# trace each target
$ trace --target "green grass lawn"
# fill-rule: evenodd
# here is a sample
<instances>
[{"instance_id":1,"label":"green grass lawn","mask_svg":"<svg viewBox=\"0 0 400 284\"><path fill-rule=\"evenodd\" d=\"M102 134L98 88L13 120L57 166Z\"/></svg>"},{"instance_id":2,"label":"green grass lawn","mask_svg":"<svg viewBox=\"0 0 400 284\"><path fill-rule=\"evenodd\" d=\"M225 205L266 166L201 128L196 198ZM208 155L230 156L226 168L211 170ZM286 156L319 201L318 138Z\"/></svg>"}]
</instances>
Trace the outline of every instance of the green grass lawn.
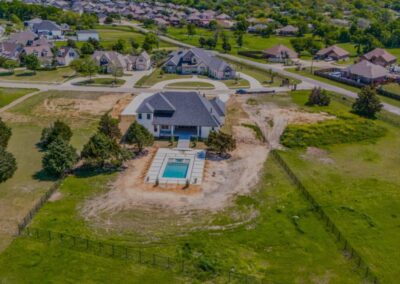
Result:
<instances>
[{"instance_id":1,"label":"green grass lawn","mask_svg":"<svg viewBox=\"0 0 400 284\"><path fill-rule=\"evenodd\" d=\"M229 37L229 41L233 49L228 53L237 54L239 50L244 51L248 50L255 51L261 51L274 46L278 44L283 44L290 48L292 48L290 41L291 37L285 37L273 35L267 38L262 37L257 35L246 33L243 37L243 44L242 48L239 48L236 43L234 33L230 30L223 30L224 33ZM192 36L188 36L186 28L168 27L167 35L182 42L196 46L199 46L199 38L202 37L208 38L213 36L216 33L207 29L201 28L196 28L196 34ZM222 41L223 40L219 39L216 50L223 51L222 46ZM304 54L304 58L308 58L308 54Z\"/></svg>"},{"instance_id":2,"label":"green grass lawn","mask_svg":"<svg viewBox=\"0 0 400 284\"><path fill-rule=\"evenodd\" d=\"M43 153L40 152L36 145L40 138L41 132L43 127L47 126L56 119L60 119L70 124L73 131L73 136L71 142L73 146L80 150L95 130L97 126L98 116L84 114L70 118L66 117L63 113L43 109L40 107L45 99L74 97L77 98L95 98L101 94L99 93L59 92L53 91L39 94L32 97L2 114L6 122L12 129L12 136L7 149L14 154L17 161L18 169L13 177L7 181L0 184L0 250L1 252L10 241L12 236L15 232L17 224L34 205L44 192L52 185L54 181L49 179L40 172L42 167L41 162Z\"/></svg>"},{"instance_id":3,"label":"green grass lawn","mask_svg":"<svg viewBox=\"0 0 400 284\"><path fill-rule=\"evenodd\" d=\"M140 245L136 241L141 240L146 233L127 227L122 231L115 232L94 228L85 222L77 210L84 200L107 190L106 185L116 174L106 175L69 177L63 184L60 191L63 197L57 201L48 203L35 218L32 226L109 241L141 247L144 252L152 252L177 258L182 256L187 262L191 278L197 278L202 282L211 278L213 283L223 283L227 281L225 272L232 267L237 271L248 273L273 283L311 282L318 278L337 283L349 283L360 282L360 276L352 271L351 265L340 252L333 238L324 228L300 193L294 188L274 162L268 160L258 190L251 196L242 196L237 199L235 206L213 216L202 213L190 227L197 227L212 216L210 225L226 225L233 221L235 214L246 214L255 210L260 214L251 225L241 226L231 230L219 230L215 232L203 230L190 230L186 225L182 229L180 225L170 232L164 230L165 224L157 227L152 237L161 237L159 245ZM97 280L95 272L99 261L93 257L77 258L78 253L43 246L22 238L16 240L0 258L0 277L19 279L32 275L33 279L44 267L49 281L58 279L58 271L65 268L65 258L57 260L57 255L64 255L68 258L73 256L75 267L85 267L84 271L79 268L70 271L70 279L92 281ZM162 210L146 213L151 223L151 216L162 218L161 222L177 222L170 213ZM199 265L206 262L221 275L213 278L202 270ZM124 218L139 218L143 220L143 213L139 208L123 213ZM32 259L35 255L35 265L24 265L24 260ZM178 236L177 231L187 232L184 236ZM24 274L15 273L24 266ZM161 272L153 271L154 277L158 277ZM108 269L113 269L115 263L120 263L117 259ZM186 251L183 257L180 252L184 247ZM6 262L10 269L3 269ZM189 246L190 253L186 252ZM111 264L110 260L104 260Z\"/></svg>"},{"instance_id":4,"label":"green grass lawn","mask_svg":"<svg viewBox=\"0 0 400 284\"><path fill-rule=\"evenodd\" d=\"M135 87L150 87L159 82L164 81L175 79L187 78L191 78L193 76L189 75L182 75L170 73L161 73L161 68L157 68L149 75L147 75L143 77L136 83Z\"/></svg>"},{"instance_id":5,"label":"green grass lawn","mask_svg":"<svg viewBox=\"0 0 400 284\"><path fill-rule=\"evenodd\" d=\"M22 70L17 71L13 74L8 76L0 76L0 80L18 81L35 82L39 82L60 83L66 80L70 77L76 73L69 67L62 67L55 70L45 71L38 71L34 72L27 70L26 71Z\"/></svg>"},{"instance_id":6,"label":"green grass lawn","mask_svg":"<svg viewBox=\"0 0 400 284\"><path fill-rule=\"evenodd\" d=\"M37 91L37 89L26 89L8 88L0 88L0 108L5 106L9 104L17 99L26 95L33 92Z\"/></svg>"},{"instance_id":7,"label":"green grass lawn","mask_svg":"<svg viewBox=\"0 0 400 284\"><path fill-rule=\"evenodd\" d=\"M170 89L177 88L181 88L200 89L214 89L214 86L211 84L204 82L198 82L194 81L192 82L184 82L172 83L167 85L166 88L172 88Z\"/></svg>"},{"instance_id":8,"label":"green grass lawn","mask_svg":"<svg viewBox=\"0 0 400 284\"><path fill-rule=\"evenodd\" d=\"M118 79L114 80L114 78L94 78L91 80L86 80L79 82L75 83L75 85L90 86L113 86L117 87L118 86L122 86L126 81L122 79Z\"/></svg>"},{"instance_id":9,"label":"green grass lawn","mask_svg":"<svg viewBox=\"0 0 400 284\"><path fill-rule=\"evenodd\" d=\"M385 127L388 131L387 135L373 143L363 142L323 146L332 162L328 163L322 162L316 158L304 159L305 149L294 149L280 152L284 158L339 228L367 262L377 275L382 283L396 283L400 275L397 264L400 260L400 245L398 241L400 237L400 228L398 218L400 214L400 177L398 173L398 166L400 162L400 157L394 150L400 142L400 132L398 128L378 120L377 124ZM348 107L335 101L329 107L315 108L304 107L304 103L307 99L307 93L303 92L293 93L293 100L303 108L313 111L327 111L334 113L348 111Z\"/></svg>"}]
</instances>

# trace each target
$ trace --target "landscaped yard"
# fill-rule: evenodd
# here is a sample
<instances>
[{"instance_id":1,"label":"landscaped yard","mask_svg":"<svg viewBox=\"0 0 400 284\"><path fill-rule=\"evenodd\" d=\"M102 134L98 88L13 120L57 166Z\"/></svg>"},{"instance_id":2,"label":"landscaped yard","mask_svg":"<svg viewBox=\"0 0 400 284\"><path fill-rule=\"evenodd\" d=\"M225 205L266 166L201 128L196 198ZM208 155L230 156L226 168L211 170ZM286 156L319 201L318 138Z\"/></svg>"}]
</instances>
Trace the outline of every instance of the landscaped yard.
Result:
<instances>
[{"instance_id":1,"label":"landscaped yard","mask_svg":"<svg viewBox=\"0 0 400 284\"><path fill-rule=\"evenodd\" d=\"M110 86L115 87L123 85L125 82L126 81L122 79L106 78L94 78L91 80L89 79L75 83L75 85L88 86Z\"/></svg>"},{"instance_id":2,"label":"landscaped yard","mask_svg":"<svg viewBox=\"0 0 400 284\"><path fill-rule=\"evenodd\" d=\"M9 104L17 99L35 91L37 91L37 89L26 89L6 88L0 88L0 108L5 106Z\"/></svg>"},{"instance_id":3,"label":"landscaped yard","mask_svg":"<svg viewBox=\"0 0 400 284\"><path fill-rule=\"evenodd\" d=\"M157 83L164 81L175 79L191 78L193 76L189 75L182 75L169 73L165 73L161 71L161 68L157 68L149 75L147 75L143 77L136 83L135 87L141 87L145 88L146 87L150 87Z\"/></svg>"},{"instance_id":4,"label":"landscaped yard","mask_svg":"<svg viewBox=\"0 0 400 284\"><path fill-rule=\"evenodd\" d=\"M25 81L34 83L36 82L60 83L75 75L75 71L68 67L60 67L55 70L43 71L38 71L34 72L29 70L17 70L14 74L6 76L0 76L0 80L13 81Z\"/></svg>"},{"instance_id":5,"label":"landscaped yard","mask_svg":"<svg viewBox=\"0 0 400 284\"><path fill-rule=\"evenodd\" d=\"M214 89L214 86L211 84L204 82L198 82L194 81L192 82L180 82L168 84L166 87L167 88L173 89L174 88L181 89L179 88L188 89Z\"/></svg>"}]
</instances>

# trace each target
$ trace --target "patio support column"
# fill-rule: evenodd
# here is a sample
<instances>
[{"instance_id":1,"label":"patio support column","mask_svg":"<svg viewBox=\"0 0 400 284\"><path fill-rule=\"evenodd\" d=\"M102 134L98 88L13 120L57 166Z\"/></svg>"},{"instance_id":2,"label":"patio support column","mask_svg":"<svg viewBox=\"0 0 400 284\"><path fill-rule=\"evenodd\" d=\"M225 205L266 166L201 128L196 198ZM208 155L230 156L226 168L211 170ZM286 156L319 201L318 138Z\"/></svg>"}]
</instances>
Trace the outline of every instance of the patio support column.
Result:
<instances>
[{"instance_id":1,"label":"patio support column","mask_svg":"<svg viewBox=\"0 0 400 284\"><path fill-rule=\"evenodd\" d=\"M171 136L173 137L174 136L174 132L175 126L171 126Z\"/></svg>"},{"instance_id":2,"label":"patio support column","mask_svg":"<svg viewBox=\"0 0 400 284\"><path fill-rule=\"evenodd\" d=\"M197 137L200 138L200 126L197 126Z\"/></svg>"}]
</instances>

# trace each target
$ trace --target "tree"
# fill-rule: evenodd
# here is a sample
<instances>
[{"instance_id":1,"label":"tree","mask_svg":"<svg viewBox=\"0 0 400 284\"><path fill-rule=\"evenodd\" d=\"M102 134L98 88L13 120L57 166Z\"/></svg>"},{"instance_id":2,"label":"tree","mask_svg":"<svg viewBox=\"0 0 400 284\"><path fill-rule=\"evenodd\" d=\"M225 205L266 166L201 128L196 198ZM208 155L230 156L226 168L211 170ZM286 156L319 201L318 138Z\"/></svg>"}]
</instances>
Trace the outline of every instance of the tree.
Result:
<instances>
[{"instance_id":1,"label":"tree","mask_svg":"<svg viewBox=\"0 0 400 284\"><path fill-rule=\"evenodd\" d=\"M375 118L376 113L380 111L381 110L383 106L380 101L377 95L375 90L371 87L364 87L358 95L358 97L354 103L352 107L353 112L359 115L364 116L370 118Z\"/></svg>"},{"instance_id":2,"label":"tree","mask_svg":"<svg viewBox=\"0 0 400 284\"><path fill-rule=\"evenodd\" d=\"M153 136L145 127L141 125L136 122L134 122L129 128L127 132L125 137L125 141L129 144L133 144L137 146L139 152L142 152L144 147L153 145L154 141L154 137Z\"/></svg>"},{"instance_id":3,"label":"tree","mask_svg":"<svg viewBox=\"0 0 400 284\"><path fill-rule=\"evenodd\" d=\"M0 183L1 183L7 180L12 177L17 169L17 166L16 161L13 155L5 150L5 148L1 147L0 148Z\"/></svg>"},{"instance_id":4,"label":"tree","mask_svg":"<svg viewBox=\"0 0 400 284\"><path fill-rule=\"evenodd\" d=\"M148 52L151 52L154 46L158 46L159 45L159 41L157 36L153 33L147 33L146 35L143 43L142 48Z\"/></svg>"},{"instance_id":5,"label":"tree","mask_svg":"<svg viewBox=\"0 0 400 284\"><path fill-rule=\"evenodd\" d=\"M204 37L200 37L199 39L199 43L202 48L204 48L206 46L207 42L205 38Z\"/></svg>"},{"instance_id":6,"label":"tree","mask_svg":"<svg viewBox=\"0 0 400 284\"><path fill-rule=\"evenodd\" d=\"M189 36L192 36L196 34L196 28L194 24L188 24L187 27L187 32Z\"/></svg>"},{"instance_id":7,"label":"tree","mask_svg":"<svg viewBox=\"0 0 400 284\"><path fill-rule=\"evenodd\" d=\"M101 47L100 43L97 39L90 37L87 42L92 45L95 50L97 50L101 49Z\"/></svg>"},{"instance_id":8,"label":"tree","mask_svg":"<svg viewBox=\"0 0 400 284\"><path fill-rule=\"evenodd\" d=\"M243 33L238 33L236 39L237 46L240 48L243 46Z\"/></svg>"},{"instance_id":9,"label":"tree","mask_svg":"<svg viewBox=\"0 0 400 284\"><path fill-rule=\"evenodd\" d=\"M93 167L97 167L104 168L109 165L116 167L120 167L124 161L130 158L131 156L126 150L122 149L118 143L114 140L102 133L97 133L92 136L88 142L84 147L82 151L81 156L85 161L86 164Z\"/></svg>"},{"instance_id":10,"label":"tree","mask_svg":"<svg viewBox=\"0 0 400 284\"><path fill-rule=\"evenodd\" d=\"M98 129L99 132L107 136L112 139L116 139L114 140L120 139L122 135L120 130L119 127L119 120L113 118L107 113L101 117Z\"/></svg>"},{"instance_id":11,"label":"tree","mask_svg":"<svg viewBox=\"0 0 400 284\"><path fill-rule=\"evenodd\" d=\"M37 69L38 70L40 67L40 62L38 58L35 54L32 54L24 56L23 61L25 65L28 70L32 70L35 74Z\"/></svg>"},{"instance_id":12,"label":"tree","mask_svg":"<svg viewBox=\"0 0 400 284\"><path fill-rule=\"evenodd\" d=\"M12 133L12 132L11 128L6 125L2 120L0 116L0 148L7 148L9 140L10 140Z\"/></svg>"},{"instance_id":13,"label":"tree","mask_svg":"<svg viewBox=\"0 0 400 284\"><path fill-rule=\"evenodd\" d=\"M129 41L131 46L133 50L135 50L139 48L139 44L137 43L135 39L131 38Z\"/></svg>"},{"instance_id":14,"label":"tree","mask_svg":"<svg viewBox=\"0 0 400 284\"><path fill-rule=\"evenodd\" d=\"M116 84L117 82L117 77L119 77L123 76L124 72L123 73L123 68L119 66L117 66L113 64L111 66L110 74L111 73L114 79L113 78L113 83Z\"/></svg>"},{"instance_id":15,"label":"tree","mask_svg":"<svg viewBox=\"0 0 400 284\"><path fill-rule=\"evenodd\" d=\"M227 134L221 131L215 132L217 131L211 131L208 138L205 143L208 148L212 151L213 151L217 152L220 156L224 155L229 151L233 151L236 147L236 142L232 135Z\"/></svg>"},{"instance_id":16,"label":"tree","mask_svg":"<svg viewBox=\"0 0 400 284\"><path fill-rule=\"evenodd\" d=\"M112 24L113 22L113 18L111 16L107 16L104 21L105 24Z\"/></svg>"},{"instance_id":17,"label":"tree","mask_svg":"<svg viewBox=\"0 0 400 284\"><path fill-rule=\"evenodd\" d=\"M123 39L118 39L116 43L112 46L112 50L115 51L122 53L124 53L125 49L126 41Z\"/></svg>"},{"instance_id":18,"label":"tree","mask_svg":"<svg viewBox=\"0 0 400 284\"><path fill-rule=\"evenodd\" d=\"M88 42L84 42L80 49L80 50L83 55L89 55L93 54L95 50L94 46L90 43Z\"/></svg>"},{"instance_id":19,"label":"tree","mask_svg":"<svg viewBox=\"0 0 400 284\"><path fill-rule=\"evenodd\" d=\"M216 40L212 37L211 37L207 39L206 44L210 49L215 49L215 48L217 44Z\"/></svg>"},{"instance_id":20,"label":"tree","mask_svg":"<svg viewBox=\"0 0 400 284\"><path fill-rule=\"evenodd\" d=\"M208 28L213 31L214 31L218 28L218 24L216 20L211 20L209 23Z\"/></svg>"},{"instance_id":21,"label":"tree","mask_svg":"<svg viewBox=\"0 0 400 284\"><path fill-rule=\"evenodd\" d=\"M68 39L67 42L67 46L72 48L76 48L77 46L75 41L71 39Z\"/></svg>"},{"instance_id":22,"label":"tree","mask_svg":"<svg viewBox=\"0 0 400 284\"><path fill-rule=\"evenodd\" d=\"M92 80L92 76L99 71L99 66L98 68L97 64L93 58L89 57L86 57L82 59L77 59L73 61L70 65L72 69L73 69L77 72L80 73L85 76L89 76L89 80L91 81Z\"/></svg>"},{"instance_id":23,"label":"tree","mask_svg":"<svg viewBox=\"0 0 400 284\"><path fill-rule=\"evenodd\" d=\"M58 120L54 122L54 124L49 127L43 129L42 131L41 138L39 144L43 149L47 149L49 145L57 139L61 139L67 142L69 142L72 136L72 131L68 125L63 122L59 120Z\"/></svg>"},{"instance_id":24,"label":"tree","mask_svg":"<svg viewBox=\"0 0 400 284\"><path fill-rule=\"evenodd\" d=\"M231 46L228 40L224 40L222 46L223 49L225 53L229 53L227 52L231 51Z\"/></svg>"},{"instance_id":25,"label":"tree","mask_svg":"<svg viewBox=\"0 0 400 284\"><path fill-rule=\"evenodd\" d=\"M70 145L65 140L58 137L49 145L46 153L42 159L42 165L44 170L51 176L60 177L70 171L78 160L78 156L75 149Z\"/></svg>"},{"instance_id":26,"label":"tree","mask_svg":"<svg viewBox=\"0 0 400 284\"><path fill-rule=\"evenodd\" d=\"M318 105L319 106L328 106L330 103L330 99L328 95L327 94L326 90L324 90L320 88L314 88L311 92L309 96L309 98L306 104L310 106Z\"/></svg>"}]
</instances>

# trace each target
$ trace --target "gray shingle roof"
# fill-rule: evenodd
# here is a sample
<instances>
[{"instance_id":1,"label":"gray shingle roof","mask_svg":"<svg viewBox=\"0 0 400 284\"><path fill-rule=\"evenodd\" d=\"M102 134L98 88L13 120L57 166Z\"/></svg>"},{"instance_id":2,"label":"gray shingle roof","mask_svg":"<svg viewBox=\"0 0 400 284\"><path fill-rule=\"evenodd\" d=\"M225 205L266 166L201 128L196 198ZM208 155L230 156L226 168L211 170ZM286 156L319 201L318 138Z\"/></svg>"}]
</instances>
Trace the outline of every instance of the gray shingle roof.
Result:
<instances>
[{"instance_id":1,"label":"gray shingle roof","mask_svg":"<svg viewBox=\"0 0 400 284\"><path fill-rule=\"evenodd\" d=\"M224 115L224 111L222 107L200 95L196 92L160 92L144 100L137 110L137 113L153 113L154 117L153 124L184 126L197 126L220 127L222 119Z\"/></svg>"}]
</instances>

